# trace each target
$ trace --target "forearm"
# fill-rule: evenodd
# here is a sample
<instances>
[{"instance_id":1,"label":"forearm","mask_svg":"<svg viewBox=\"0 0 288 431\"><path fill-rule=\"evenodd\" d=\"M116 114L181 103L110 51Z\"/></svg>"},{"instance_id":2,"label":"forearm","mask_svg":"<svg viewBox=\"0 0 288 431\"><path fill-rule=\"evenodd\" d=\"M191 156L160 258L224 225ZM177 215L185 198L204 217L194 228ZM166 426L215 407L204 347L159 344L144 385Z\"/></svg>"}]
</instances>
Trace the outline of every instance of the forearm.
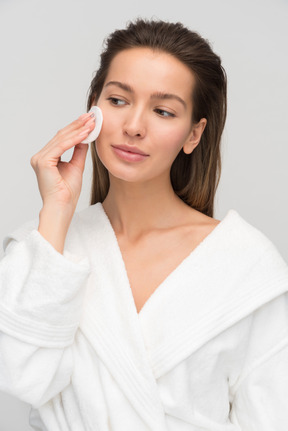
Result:
<instances>
[{"instance_id":1,"label":"forearm","mask_svg":"<svg viewBox=\"0 0 288 431\"><path fill-rule=\"evenodd\" d=\"M85 291L85 286L89 273L88 262L83 259L77 263L67 257L60 254L34 229L22 241L11 243L0 265L0 389L34 405L40 405L48 400L58 393L67 385L72 371L73 363L70 347L73 342L75 334L79 325Z\"/></svg>"},{"instance_id":2,"label":"forearm","mask_svg":"<svg viewBox=\"0 0 288 431\"><path fill-rule=\"evenodd\" d=\"M40 212L39 217L39 222L38 231L59 253L63 254L64 246L66 237L73 215L74 211L69 208L59 208L55 206L48 207L44 205Z\"/></svg>"}]
</instances>

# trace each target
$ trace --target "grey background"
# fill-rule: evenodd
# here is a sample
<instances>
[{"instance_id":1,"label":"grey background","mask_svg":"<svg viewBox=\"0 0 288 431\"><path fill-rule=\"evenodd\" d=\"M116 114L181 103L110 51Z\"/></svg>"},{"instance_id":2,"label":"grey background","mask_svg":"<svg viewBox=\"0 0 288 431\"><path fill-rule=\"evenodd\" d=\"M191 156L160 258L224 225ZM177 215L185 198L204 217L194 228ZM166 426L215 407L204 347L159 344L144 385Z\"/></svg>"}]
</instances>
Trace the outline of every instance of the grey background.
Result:
<instances>
[{"instance_id":1,"label":"grey background","mask_svg":"<svg viewBox=\"0 0 288 431\"><path fill-rule=\"evenodd\" d=\"M1 148L0 167L0 186L1 206L0 241L8 233L27 221L38 217L41 201L34 172L30 166L30 158L53 137L58 130L68 124L85 111L86 95L94 71L97 67L103 38L116 28L122 28L128 21L137 17L156 18L172 21L181 21L190 28L197 31L210 41L214 49L222 58L228 77L228 115L222 150L223 160L222 178L217 192L215 217L221 220L230 208L236 209L244 218L263 232L273 241L283 256L288 261L287 223L288 217L287 189L288 179L287 159L288 153L287 129L288 71L287 47L288 37L288 2L284 0L225 0L147 1L124 0L120 2L88 0L28 1L0 0L0 123L0 144ZM0 394L0 431L31 431L28 423L29 406L5 394ZM90 153L86 163L83 188L77 210L88 206L91 175ZM72 155L68 152L66 160Z\"/></svg>"}]
</instances>

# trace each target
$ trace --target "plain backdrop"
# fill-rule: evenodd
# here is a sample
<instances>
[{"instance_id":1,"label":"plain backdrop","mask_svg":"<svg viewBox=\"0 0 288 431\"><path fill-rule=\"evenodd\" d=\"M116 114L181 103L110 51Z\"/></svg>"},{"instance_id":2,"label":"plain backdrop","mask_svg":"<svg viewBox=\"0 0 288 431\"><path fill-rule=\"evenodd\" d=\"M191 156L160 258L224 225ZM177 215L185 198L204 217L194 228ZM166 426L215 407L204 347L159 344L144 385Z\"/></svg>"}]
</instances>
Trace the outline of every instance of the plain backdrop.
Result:
<instances>
[{"instance_id":1,"label":"plain backdrop","mask_svg":"<svg viewBox=\"0 0 288 431\"><path fill-rule=\"evenodd\" d=\"M216 198L215 217L221 220L230 208L236 209L242 217L266 234L275 244L284 258L288 261L288 237L287 232L288 208L287 195L288 173L287 165L288 153L287 127L288 121L288 58L287 54L288 30L288 2L284 0L227 0L145 1L129 0L100 2L96 0L51 0L47 1L25 0L0 0L0 123L0 144L1 148L0 167L0 186L1 206L0 241L7 234L25 222L38 217L41 201L34 172L30 165L30 158L52 138L58 130L71 122L84 112L89 84L97 67L103 39L116 28L123 28L127 22L137 17L161 19L171 21L181 21L191 29L197 31L211 42L214 51L220 55L228 76L228 115L222 147L223 166L221 179ZM28 423L29 406L5 394L0 394L0 431L31 431ZM91 161L89 152L86 164L83 188L78 207L78 211L88 205L91 176ZM67 152L66 161L72 155Z\"/></svg>"}]
</instances>

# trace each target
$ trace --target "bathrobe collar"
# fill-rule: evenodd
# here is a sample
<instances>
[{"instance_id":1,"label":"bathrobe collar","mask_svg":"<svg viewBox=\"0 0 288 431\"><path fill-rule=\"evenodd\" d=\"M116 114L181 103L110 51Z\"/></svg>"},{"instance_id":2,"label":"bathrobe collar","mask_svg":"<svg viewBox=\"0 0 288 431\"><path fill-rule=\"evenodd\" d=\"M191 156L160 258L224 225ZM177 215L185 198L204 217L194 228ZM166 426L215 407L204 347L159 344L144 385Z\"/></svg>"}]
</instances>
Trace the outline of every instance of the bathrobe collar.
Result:
<instances>
[{"instance_id":1,"label":"bathrobe collar","mask_svg":"<svg viewBox=\"0 0 288 431\"><path fill-rule=\"evenodd\" d=\"M198 349L205 343L249 314L259 307L287 290L287 267L272 244L257 230L243 220L235 210L230 210L224 218L204 240L161 284L144 305L138 315L122 257L115 233L101 203L97 203L78 214L78 231L80 240L90 261L92 269L88 284L80 327L103 362L138 414L151 430L159 431L166 430L164 413L158 390L156 379L162 376Z\"/></svg>"}]
</instances>

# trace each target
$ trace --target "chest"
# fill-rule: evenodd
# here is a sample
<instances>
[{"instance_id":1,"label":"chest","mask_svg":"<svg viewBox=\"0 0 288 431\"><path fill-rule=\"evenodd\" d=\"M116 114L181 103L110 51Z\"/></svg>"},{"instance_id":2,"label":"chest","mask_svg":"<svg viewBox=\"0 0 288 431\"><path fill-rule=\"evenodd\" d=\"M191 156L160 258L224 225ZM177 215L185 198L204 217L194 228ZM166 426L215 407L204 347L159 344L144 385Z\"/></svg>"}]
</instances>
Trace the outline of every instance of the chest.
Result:
<instances>
[{"instance_id":1,"label":"chest","mask_svg":"<svg viewBox=\"0 0 288 431\"><path fill-rule=\"evenodd\" d=\"M187 257L191 254L207 234L207 231L200 231L182 230L182 232L172 233L167 235L163 234L149 236L135 244L131 244L123 238L118 238L118 242L124 262L136 308L138 313L151 296L156 290L183 261Z\"/></svg>"}]
</instances>

